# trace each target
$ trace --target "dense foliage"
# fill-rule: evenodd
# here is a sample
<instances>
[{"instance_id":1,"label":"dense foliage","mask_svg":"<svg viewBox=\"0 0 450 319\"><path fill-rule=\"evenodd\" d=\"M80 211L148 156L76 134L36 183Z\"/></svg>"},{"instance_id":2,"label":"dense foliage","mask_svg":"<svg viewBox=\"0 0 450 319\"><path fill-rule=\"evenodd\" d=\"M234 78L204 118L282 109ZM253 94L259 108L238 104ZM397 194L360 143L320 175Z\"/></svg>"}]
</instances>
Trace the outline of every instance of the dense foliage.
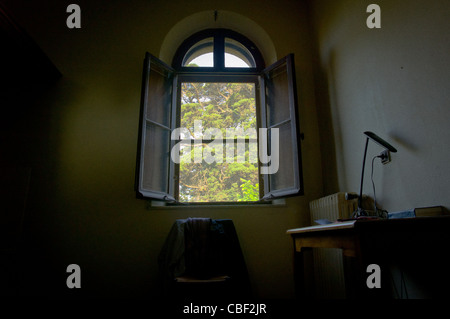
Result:
<instances>
[{"instance_id":1,"label":"dense foliage","mask_svg":"<svg viewBox=\"0 0 450 319\"><path fill-rule=\"evenodd\" d=\"M226 140L226 129L242 129L247 138L256 138L256 122L255 85L251 83L182 83L181 104L181 127L187 128L187 133L191 136L183 138L198 139L203 138L202 143L198 143L195 147L193 142L190 147L182 149L180 169L179 190L179 200L183 202L217 202L240 201L255 201L259 199L259 179L257 162L251 159L249 152L256 158L257 147L255 140L247 140L245 147L245 159L238 158L237 147L232 146L235 150L232 163L226 156L226 148L225 143L234 143L244 136L235 136L233 140ZM203 135L197 134L216 127L221 132L211 136L210 140L224 139L221 147L216 147L205 140ZM205 162L205 154L212 154L217 158L224 158L210 163ZM194 161L194 153L199 152L200 147L204 157L201 163ZM255 132L255 136L247 136L244 131ZM201 128L193 126L201 120Z\"/></svg>"}]
</instances>

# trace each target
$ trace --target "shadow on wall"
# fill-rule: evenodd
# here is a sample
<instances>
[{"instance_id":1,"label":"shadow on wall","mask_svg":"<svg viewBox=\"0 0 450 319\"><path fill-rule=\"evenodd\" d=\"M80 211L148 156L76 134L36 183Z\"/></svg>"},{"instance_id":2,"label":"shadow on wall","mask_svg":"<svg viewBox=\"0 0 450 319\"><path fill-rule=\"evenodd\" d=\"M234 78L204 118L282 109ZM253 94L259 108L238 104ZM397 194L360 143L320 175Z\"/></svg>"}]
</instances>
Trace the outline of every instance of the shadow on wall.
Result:
<instances>
[{"instance_id":1,"label":"shadow on wall","mask_svg":"<svg viewBox=\"0 0 450 319\"><path fill-rule=\"evenodd\" d=\"M319 131L321 153L324 159L322 162L323 190L324 194L331 194L339 191L337 168L337 159L335 142L341 141L341 136L335 136L335 132L340 133L339 127L333 127L339 124L337 121L333 121L332 106L335 102L336 98L335 86L333 83L334 79L328 79L327 73L333 74L333 52L330 52L328 62L328 70L321 66L318 58L314 60L315 93ZM314 50L318 50L316 42ZM336 114L337 110L335 107L334 111ZM343 171L343 166L339 168Z\"/></svg>"},{"instance_id":2,"label":"shadow on wall","mask_svg":"<svg viewBox=\"0 0 450 319\"><path fill-rule=\"evenodd\" d=\"M262 27L250 19L242 15L233 12L221 10L217 11L209 10L193 14L185 18L176 24L167 34L161 46L159 54L159 58L167 63L170 63L178 47L186 38L199 31L212 28L219 28L230 29L239 33L244 34L257 46L263 56L266 65L269 65L277 61L277 55L274 44L269 36Z\"/></svg>"}]
</instances>

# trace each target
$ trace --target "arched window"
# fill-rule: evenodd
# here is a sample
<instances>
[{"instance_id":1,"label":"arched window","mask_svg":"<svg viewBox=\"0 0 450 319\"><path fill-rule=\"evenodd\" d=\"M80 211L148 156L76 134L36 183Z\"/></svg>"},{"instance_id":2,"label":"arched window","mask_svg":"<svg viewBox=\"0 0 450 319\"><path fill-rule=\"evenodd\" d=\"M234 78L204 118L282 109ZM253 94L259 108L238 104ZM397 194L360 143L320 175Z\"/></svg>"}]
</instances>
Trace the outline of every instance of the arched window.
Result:
<instances>
[{"instance_id":1,"label":"arched window","mask_svg":"<svg viewBox=\"0 0 450 319\"><path fill-rule=\"evenodd\" d=\"M147 52L144 65L139 140L136 175L136 189L138 196L177 204L265 202L275 198L303 194L301 167L300 140L293 55L289 55L267 68L258 49L249 39L231 30L219 29L209 29L194 34L183 42L178 49L170 67Z\"/></svg>"},{"instance_id":2,"label":"arched window","mask_svg":"<svg viewBox=\"0 0 450 319\"><path fill-rule=\"evenodd\" d=\"M260 72L264 67L264 62L260 52L257 48L250 40L236 32L225 29L210 29L194 34L183 42L175 54L172 65L177 71L192 71L184 68L191 67L198 67L197 71L202 72L219 72L224 71L231 72L235 71Z\"/></svg>"}]
</instances>

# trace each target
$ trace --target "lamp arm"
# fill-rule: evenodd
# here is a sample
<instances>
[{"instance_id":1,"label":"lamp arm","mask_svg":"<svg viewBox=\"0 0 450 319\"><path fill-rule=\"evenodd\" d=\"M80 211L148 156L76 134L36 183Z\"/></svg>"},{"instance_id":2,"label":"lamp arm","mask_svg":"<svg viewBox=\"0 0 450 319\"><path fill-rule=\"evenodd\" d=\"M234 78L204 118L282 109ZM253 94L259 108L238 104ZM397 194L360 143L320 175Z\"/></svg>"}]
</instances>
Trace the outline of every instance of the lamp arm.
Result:
<instances>
[{"instance_id":1,"label":"lamp arm","mask_svg":"<svg viewBox=\"0 0 450 319\"><path fill-rule=\"evenodd\" d=\"M362 208L362 199L364 175L365 165L367 152L369 140L369 139L367 136L365 147L363 160L361 177L360 194L358 200L358 207L360 211Z\"/></svg>"}]
</instances>

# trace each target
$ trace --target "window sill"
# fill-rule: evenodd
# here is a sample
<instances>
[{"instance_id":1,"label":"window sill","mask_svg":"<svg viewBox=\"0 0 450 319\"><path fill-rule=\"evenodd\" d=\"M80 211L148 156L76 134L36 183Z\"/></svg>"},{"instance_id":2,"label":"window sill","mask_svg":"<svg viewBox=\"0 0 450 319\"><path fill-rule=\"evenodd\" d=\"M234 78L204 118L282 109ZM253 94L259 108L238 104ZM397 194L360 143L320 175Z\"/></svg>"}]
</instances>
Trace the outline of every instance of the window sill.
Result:
<instances>
[{"instance_id":1,"label":"window sill","mask_svg":"<svg viewBox=\"0 0 450 319\"><path fill-rule=\"evenodd\" d=\"M147 209L152 210L157 209L181 209L204 208L215 208L220 209L227 208L236 209L246 207L244 208L255 207L261 208L264 207L272 207L270 208L279 207L286 207L286 199L276 199L266 203L212 203L200 203L178 204L168 203L160 201L150 200L147 201Z\"/></svg>"}]
</instances>

